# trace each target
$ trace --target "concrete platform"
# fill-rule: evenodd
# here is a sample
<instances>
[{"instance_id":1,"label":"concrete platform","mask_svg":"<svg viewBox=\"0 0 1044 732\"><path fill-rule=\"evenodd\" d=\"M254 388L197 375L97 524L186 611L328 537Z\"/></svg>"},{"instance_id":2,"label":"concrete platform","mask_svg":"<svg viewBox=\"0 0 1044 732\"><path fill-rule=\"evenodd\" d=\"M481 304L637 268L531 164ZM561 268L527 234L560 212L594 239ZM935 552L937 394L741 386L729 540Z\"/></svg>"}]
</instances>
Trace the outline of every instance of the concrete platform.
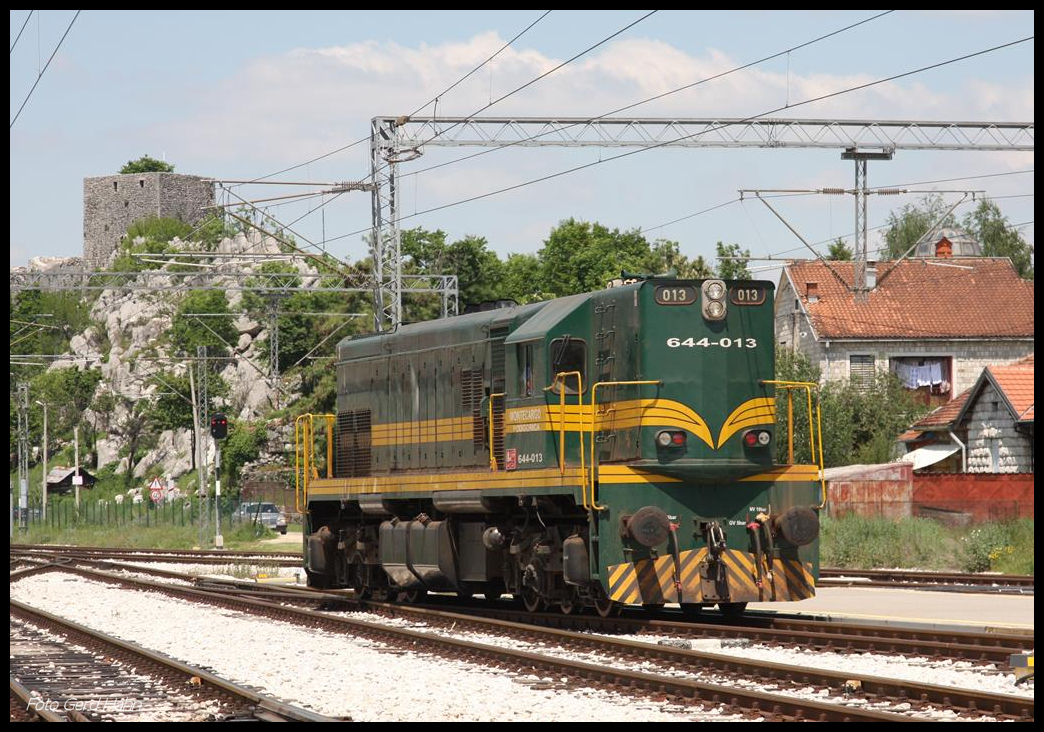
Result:
<instances>
[{"instance_id":1,"label":"concrete platform","mask_svg":"<svg viewBox=\"0 0 1044 732\"><path fill-rule=\"evenodd\" d=\"M774 611L788 614L826 616L849 620L861 619L870 622L895 621L899 623L924 626L968 626L972 628L993 628L1007 632L1032 632L1034 627L1034 598L1030 596L992 595L881 588L831 587L817 589L817 597L798 602L751 603L747 610Z\"/></svg>"}]
</instances>

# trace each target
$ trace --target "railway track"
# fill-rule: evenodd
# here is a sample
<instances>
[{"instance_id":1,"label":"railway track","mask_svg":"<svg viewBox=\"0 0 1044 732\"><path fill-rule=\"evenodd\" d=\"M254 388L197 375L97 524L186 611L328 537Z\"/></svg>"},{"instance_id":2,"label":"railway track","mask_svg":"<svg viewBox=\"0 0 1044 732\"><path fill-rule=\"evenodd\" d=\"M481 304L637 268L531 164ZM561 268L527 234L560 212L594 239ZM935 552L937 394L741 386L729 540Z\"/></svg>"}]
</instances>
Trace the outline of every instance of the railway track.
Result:
<instances>
[{"instance_id":1,"label":"railway track","mask_svg":"<svg viewBox=\"0 0 1044 732\"><path fill-rule=\"evenodd\" d=\"M700 699L749 713L771 709L772 714L790 718L839 719L852 716L853 708L835 704L848 712L825 710L817 706L807 707L780 705L779 701L750 690L751 696L738 695L737 685L767 684L786 690L814 688L818 692L852 696L849 702L864 707L890 707L924 712L930 707L947 709L973 719L984 713L1002 719L1032 719L1033 700L852 674L824 671L616 638L605 638L582 633L429 608L378 603L362 603L363 607L427 624L426 645L436 640L451 640L437 634L439 628L509 636L523 642L590 654L597 663L573 666L558 658L550 667L546 652L508 658L517 667L543 670L612 685L632 685L677 699ZM297 623L314 624L356 634L376 633L379 639L408 646L418 641L414 631L397 634L400 629L318 613L298 607L279 606L258 598L270 594L283 602L323 601L352 602L342 594L290 588L242 587L250 583L229 582L210 589L162 585L85 570L80 574L94 579L150 589L191 600L223 605ZM615 676L621 669L607 665L613 663L655 663L663 669L658 682L646 676ZM670 676L680 669L700 669L703 674L727 677L728 688ZM463 641L448 650L451 655L492 659L490 646L471 648ZM594 675L591 667L602 669L603 676ZM787 695L788 705L801 702ZM684 681L698 686L677 685Z\"/></svg>"},{"instance_id":2,"label":"railway track","mask_svg":"<svg viewBox=\"0 0 1044 732\"><path fill-rule=\"evenodd\" d=\"M206 565L225 565L244 564L291 567L302 567L301 556L288 553L271 553L247 552L225 553L218 551L203 551L193 552L188 550L172 552L165 550L146 551L138 550L69 547L23 548L12 544L10 551L12 557L50 560L63 559L104 559L124 561Z\"/></svg>"},{"instance_id":3,"label":"railway track","mask_svg":"<svg viewBox=\"0 0 1044 732\"><path fill-rule=\"evenodd\" d=\"M926 589L972 593L998 593L1033 594L1034 580L1033 575L1015 575L913 571L909 570L854 570L826 568L820 570L820 579L816 582L819 587L843 586L880 587L912 589Z\"/></svg>"},{"instance_id":4,"label":"railway track","mask_svg":"<svg viewBox=\"0 0 1044 732\"><path fill-rule=\"evenodd\" d=\"M411 617L424 609L471 617L475 616L571 631L633 636L652 635L694 639L707 638L735 639L739 637L766 644L843 653L873 652L886 654L927 657L936 660L971 661L981 663L1006 664L1012 654L1024 652L1034 642L1024 634L916 628L848 622L828 622L778 615L752 615L736 620L726 620L713 612L689 618L676 611L665 610L652 615L641 611L614 618L603 618L596 615L565 615L555 612L532 614L509 603L463 603L456 598L431 597L422 605L358 600L351 591L323 590L299 586L263 585L252 581L193 576L170 571L97 560L74 560L102 569L113 569L181 580L198 588L218 593L233 592L243 597L266 598L313 608L370 610L391 616ZM39 567L25 571L46 571Z\"/></svg>"},{"instance_id":5,"label":"railway track","mask_svg":"<svg viewBox=\"0 0 1044 732\"><path fill-rule=\"evenodd\" d=\"M28 550L45 551L55 553L100 554L104 555L132 553L146 555L180 556L191 557L262 557L301 558L301 552L285 551L270 552L252 551L172 549L136 549L113 547L101 547L70 545L38 544L11 544L10 549L12 554Z\"/></svg>"},{"instance_id":6,"label":"railway track","mask_svg":"<svg viewBox=\"0 0 1044 732\"><path fill-rule=\"evenodd\" d=\"M10 603L11 631L10 659L12 712L18 704L29 718L37 717L46 721L115 721L146 718L161 721L338 721L286 704L204 671L11 599Z\"/></svg>"}]
</instances>

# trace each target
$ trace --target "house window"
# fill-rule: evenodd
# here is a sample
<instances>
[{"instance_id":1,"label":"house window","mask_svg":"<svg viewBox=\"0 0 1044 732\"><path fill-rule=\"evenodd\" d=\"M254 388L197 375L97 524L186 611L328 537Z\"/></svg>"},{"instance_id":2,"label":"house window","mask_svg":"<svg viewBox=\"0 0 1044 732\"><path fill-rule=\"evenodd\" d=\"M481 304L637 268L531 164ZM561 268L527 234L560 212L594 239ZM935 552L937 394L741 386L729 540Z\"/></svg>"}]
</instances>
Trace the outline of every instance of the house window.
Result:
<instances>
[{"instance_id":1,"label":"house window","mask_svg":"<svg viewBox=\"0 0 1044 732\"><path fill-rule=\"evenodd\" d=\"M854 385L860 388L864 388L868 387L872 384L875 373L875 363L873 355L852 355L850 358L850 382Z\"/></svg>"},{"instance_id":2,"label":"house window","mask_svg":"<svg viewBox=\"0 0 1044 732\"><path fill-rule=\"evenodd\" d=\"M930 407L941 406L949 402L952 397L952 361L951 357L931 356L890 358L890 368L905 388L913 392L916 401Z\"/></svg>"}]
</instances>

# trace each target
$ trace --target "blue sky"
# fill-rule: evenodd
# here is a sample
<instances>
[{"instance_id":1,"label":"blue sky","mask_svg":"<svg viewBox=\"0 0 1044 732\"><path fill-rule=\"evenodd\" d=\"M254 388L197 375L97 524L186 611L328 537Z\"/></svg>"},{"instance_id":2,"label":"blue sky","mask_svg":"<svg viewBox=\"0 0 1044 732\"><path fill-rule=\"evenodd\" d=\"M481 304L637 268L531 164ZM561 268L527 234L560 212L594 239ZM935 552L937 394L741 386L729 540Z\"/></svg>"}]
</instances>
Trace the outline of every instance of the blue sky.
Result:
<instances>
[{"instance_id":1,"label":"blue sky","mask_svg":"<svg viewBox=\"0 0 1044 732\"><path fill-rule=\"evenodd\" d=\"M11 131L11 266L24 265L33 256L76 256L82 252L82 178L113 173L127 160L147 154L174 162L178 172L225 178L254 178L307 160L367 135L372 116L408 113L466 73L538 17L542 11L317 12L83 11ZM498 253L535 252L556 222L572 215L620 228L650 227L735 198L737 188L852 186L853 169L836 150L654 150L499 196L411 219L403 224L445 229L451 237L481 234ZM871 11L663 11L484 114L592 116L790 47L875 14ZM1033 11L900 11L793 53L779 59L628 112L636 116L749 116L775 107L799 99L863 83L1034 34ZM1033 42L796 110L794 116L824 118L1033 121ZM508 91L643 16L643 11L554 11L484 69L441 99L440 113L468 114ZM498 152L405 180L402 203L407 214L600 159L598 149L517 149ZM801 245L762 205L734 204L648 234L678 240L687 256L712 256L717 240L738 243L760 256ZM892 162L870 163L871 186L1031 169L1033 153L900 152ZM11 56L10 89L12 119L75 11L35 12ZM850 234L854 224L852 199L814 196L781 203L782 213L811 241ZM369 225L370 196L353 192L293 227L312 240L337 236ZM369 174L367 144L285 175L285 180L359 180ZM995 197L1033 194L1031 173L940 184L936 188L982 188ZM997 200L1012 223L1033 221L1033 197ZM459 157L460 150L433 147L401 172ZM356 235L333 242L330 251L347 259L365 256L365 246ZM890 209L914 198L871 200L870 226L883 223ZM311 207L304 203L271 210L289 222ZM29 11L10 12L12 44ZM260 198L284 191L256 186L248 194ZM1021 230L1032 243L1033 224Z\"/></svg>"}]
</instances>

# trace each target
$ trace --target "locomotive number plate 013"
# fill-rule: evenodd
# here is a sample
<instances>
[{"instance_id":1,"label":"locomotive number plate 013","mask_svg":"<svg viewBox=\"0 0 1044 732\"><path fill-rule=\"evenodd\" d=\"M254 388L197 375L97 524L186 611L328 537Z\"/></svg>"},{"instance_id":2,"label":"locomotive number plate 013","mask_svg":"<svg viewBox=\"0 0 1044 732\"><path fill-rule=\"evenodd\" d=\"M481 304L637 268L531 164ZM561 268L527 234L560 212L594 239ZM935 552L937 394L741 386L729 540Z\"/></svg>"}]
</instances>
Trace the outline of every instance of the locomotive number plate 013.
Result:
<instances>
[{"instance_id":1,"label":"locomotive number plate 013","mask_svg":"<svg viewBox=\"0 0 1044 732\"><path fill-rule=\"evenodd\" d=\"M688 286L662 286L655 289L655 300L658 304L665 305L690 305L697 301L696 288Z\"/></svg>"},{"instance_id":2,"label":"locomotive number plate 013","mask_svg":"<svg viewBox=\"0 0 1044 732\"><path fill-rule=\"evenodd\" d=\"M730 287L730 300L732 304L741 306L748 305L759 305L765 302L766 298L766 290L762 287L746 285L742 286L736 286Z\"/></svg>"}]
</instances>

